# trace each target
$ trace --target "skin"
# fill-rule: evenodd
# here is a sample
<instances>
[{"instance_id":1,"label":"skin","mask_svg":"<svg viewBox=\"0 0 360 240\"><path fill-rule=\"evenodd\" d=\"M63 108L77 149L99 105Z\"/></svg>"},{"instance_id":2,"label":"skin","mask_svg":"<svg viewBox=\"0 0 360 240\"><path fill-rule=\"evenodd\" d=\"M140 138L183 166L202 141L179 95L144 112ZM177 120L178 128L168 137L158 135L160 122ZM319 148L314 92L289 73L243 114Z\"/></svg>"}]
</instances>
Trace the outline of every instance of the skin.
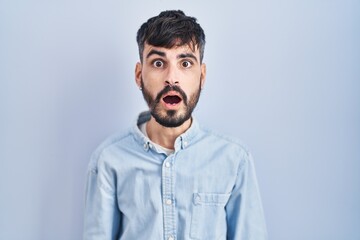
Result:
<instances>
[{"instance_id":1,"label":"skin","mask_svg":"<svg viewBox=\"0 0 360 240\"><path fill-rule=\"evenodd\" d=\"M199 91L199 87L203 88L206 76L206 65L200 62L200 54L197 46L193 51L188 45L176 46L170 49L161 47L156 47L145 43L143 54L143 61L136 64L135 71L135 78L137 86L141 89L145 89L150 94L152 99L155 99L158 93L168 85L177 85L184 91L188 99ZM152 116L147 125L147 133L150 139L155 143L169 149L174 149L174 145L176 138L187 130L191 126L192 118L188 119L181 125L177 127L165 127L159 124ZM167 110L174 110L177 117L186 111L184 100L175 105L168 105L162 99L157 107L161 115L166 115ZM170 92L169 94L178 94Z\"/></svg>"}]
</instances>

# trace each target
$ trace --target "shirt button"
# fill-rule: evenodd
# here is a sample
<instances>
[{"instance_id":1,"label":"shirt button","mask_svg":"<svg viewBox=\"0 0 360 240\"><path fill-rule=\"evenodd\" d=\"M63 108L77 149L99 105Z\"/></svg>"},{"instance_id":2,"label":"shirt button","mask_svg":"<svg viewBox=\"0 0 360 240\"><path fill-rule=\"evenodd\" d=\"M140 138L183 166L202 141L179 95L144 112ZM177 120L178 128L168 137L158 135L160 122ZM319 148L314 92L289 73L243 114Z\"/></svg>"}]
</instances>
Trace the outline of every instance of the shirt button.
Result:
<instances>
[{"instance_id":1,"label":"shirt button","mask_svg":"<svg viewBox=\"0 0 360 240\"><path fill-rule=\"evenodd\" d=\"M174 240L176 239L172 236L169 236L168 240Z\"/></svg>"},{"instance_id":2,"label":"shirt button","mask_svg":"<svg viewBox=\"0 0 360 240\"><path fill-rule=\"evenodd\" d=\"M171 165L169 162L166 162L165 165L165 167L169 168Z\"/></svg>"},{"instance_id":3,"label":"shirt button","mask_svg":"<svg viewBox=\"0 0 360 240\"><path fill-rule=\"evenodd\" d=\"M170 199L168 199L164 202L168 205L171 205L172 204L172 200Z\"/></svg>"},{"instance_id":4,"label":"shirt button","mask_svg":"<svg viewBox=\"0 0 360 240\"><path fill-rule=\"evenodd\" d=\"M201 199L201 197L200 196L196 196L195 201L196 204L200 203Z\"/></svg>"}]
</instances>

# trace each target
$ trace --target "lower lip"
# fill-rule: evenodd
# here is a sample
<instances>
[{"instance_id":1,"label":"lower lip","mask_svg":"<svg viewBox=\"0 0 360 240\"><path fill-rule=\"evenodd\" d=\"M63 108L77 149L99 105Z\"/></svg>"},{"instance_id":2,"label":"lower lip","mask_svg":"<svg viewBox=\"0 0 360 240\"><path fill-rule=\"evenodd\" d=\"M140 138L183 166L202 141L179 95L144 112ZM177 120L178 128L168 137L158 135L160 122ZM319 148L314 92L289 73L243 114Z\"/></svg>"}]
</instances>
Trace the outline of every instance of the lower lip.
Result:
<instances>
[{"instance_id":1,"label":"lower lip","mask_svg":"<svg viewBox=\"0 0 360 240\"><path fill-rule=\"evenodd\" d=\"M178 109L180 107L181 101L178 103L174 104L170 104L163 101L162 102L163 104L167 109L174 110Z\"/></svg>"}]
</instances>

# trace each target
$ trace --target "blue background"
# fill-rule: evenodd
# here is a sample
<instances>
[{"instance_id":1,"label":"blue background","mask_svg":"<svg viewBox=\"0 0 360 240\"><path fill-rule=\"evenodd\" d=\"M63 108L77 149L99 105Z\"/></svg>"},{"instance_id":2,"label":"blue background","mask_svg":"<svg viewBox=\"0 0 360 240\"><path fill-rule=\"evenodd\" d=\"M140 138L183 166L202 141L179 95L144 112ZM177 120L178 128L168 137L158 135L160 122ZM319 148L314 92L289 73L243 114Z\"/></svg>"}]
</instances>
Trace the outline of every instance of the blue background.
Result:
<instances>
[{"instance_id":1,"label":"blue background","mask_svg":"<svg viewBox=\"0 0 360 240\"><path fill-rule=\"evenodd\" d=\"M240 138L250 149L254 156L270 237L275 240L360 240L360 10L360 0L266 0L244 1L156 0L150 1L74 0L53 1L37 0L0 0L0 239L57 240L81 240L84 203L84 190L87 164L92 151L108 134L126 129L135 122L137 114L146 108L140 92L134 83L134 68L138 58L135 36L140 24L165 9L182 9L189 15L196 16L208 35L205 56L208 71L207 81L195 114L202 124L224 133Z\"/></svg>"}]
</instances>

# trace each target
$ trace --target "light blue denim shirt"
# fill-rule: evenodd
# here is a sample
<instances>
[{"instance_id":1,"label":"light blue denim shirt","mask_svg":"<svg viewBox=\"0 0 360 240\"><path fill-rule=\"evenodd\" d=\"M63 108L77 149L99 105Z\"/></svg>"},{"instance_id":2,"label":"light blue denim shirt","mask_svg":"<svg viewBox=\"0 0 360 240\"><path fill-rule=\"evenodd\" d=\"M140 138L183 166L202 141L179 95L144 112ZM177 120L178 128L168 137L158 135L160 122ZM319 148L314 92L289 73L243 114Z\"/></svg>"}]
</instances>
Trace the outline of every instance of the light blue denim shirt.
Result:
<instances>
[{"instance_id":1,"label":"light blue denim shirt","mask_svg":"<svg viewBox=\"0 0 360 240\"><path fill-rule=\"evenodd\" d=\"M183 240L188 239L223 240L267 240L267 234L262 206L252 158L248 151L233 139L213 133L200 127L197 121L193 119L191 127L176 139L174 154L167 155L153 144L137 127L149 119L150 114L142 114L139 118L138 124L126 133L121 135L110 137L95 151L89 164L86 194L86 201L84 231L84 240L108 240L112 239L131 240Z\"/></svg>"}]
</instances>

